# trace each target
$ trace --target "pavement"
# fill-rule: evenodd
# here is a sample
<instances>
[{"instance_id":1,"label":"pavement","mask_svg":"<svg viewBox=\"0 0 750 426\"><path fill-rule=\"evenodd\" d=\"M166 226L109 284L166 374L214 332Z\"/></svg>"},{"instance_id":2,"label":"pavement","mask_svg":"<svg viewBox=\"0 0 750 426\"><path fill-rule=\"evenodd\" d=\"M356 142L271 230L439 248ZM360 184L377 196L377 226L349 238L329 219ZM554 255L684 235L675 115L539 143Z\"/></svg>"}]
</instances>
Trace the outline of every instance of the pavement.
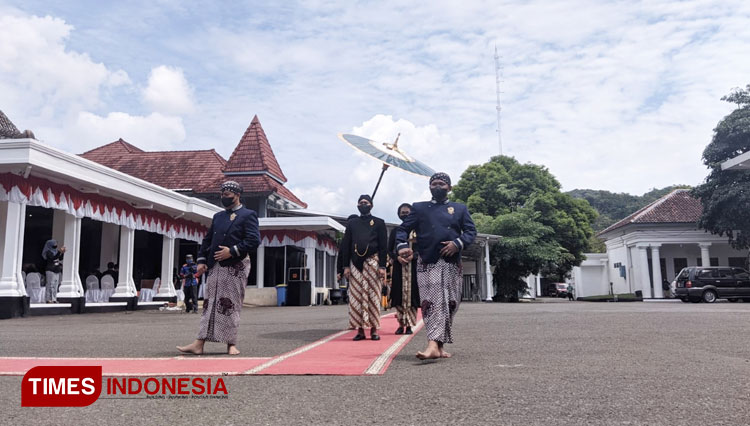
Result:
<instances>
[{"instance_id":1,"label":"pavement","mask_svg":"<svg viewBox=\"0 0 750 426\"><path fill-rule=\"evenodd\" d=\"M449 360L419 361L413 356L426 342L422 330L396 356L384 375L375 376L225 376L228 399L185 400L101 399L86 408L21 408L20 403L20 376L0 376L0 400L3 424L24 425L188 424L315 425L383 424L604 425L749 425L750 421L750 303L687 304L683 303L599 303L544 300L548 303L462 303L454 325L456 343L447 347L455 356ZM191 342L197 330L198 315L155 311L20 318L0 322L0 370L3 357L104 357L157 358L177 356L174 346ZM324 306L318 307L244 308L239 344L243 357L275 357L338 332L346 326L346 306ZM207 343L208 356L222 357L226 346Z\"/></svg>"}]
</instances>

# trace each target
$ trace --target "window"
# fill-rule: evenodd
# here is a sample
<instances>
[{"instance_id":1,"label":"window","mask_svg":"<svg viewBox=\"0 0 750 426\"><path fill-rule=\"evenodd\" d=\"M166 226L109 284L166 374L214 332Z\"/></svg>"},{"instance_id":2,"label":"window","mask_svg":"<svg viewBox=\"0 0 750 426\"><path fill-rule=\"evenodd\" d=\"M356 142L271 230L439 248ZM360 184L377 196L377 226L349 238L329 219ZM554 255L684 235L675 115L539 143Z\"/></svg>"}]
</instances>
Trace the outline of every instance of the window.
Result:
<instances>
[{"instance_id":1,"label":"window","mask_svg":"<svg viewBox=\"0 0 750 426\"><path fill-rule=\"evenodd\" d=\"M681 271L685 268L687 267L687 259L685 258L674 258L673 261L674 271Z\"/></svg>"},{"instance_id":2,"label":"window","mask_svg":"<svg viewBox=\"0 0 750 426\"><path fill-rule=\"evenodd\" d=\"M718 278L727 279L731 279L733 278L733 274L731 269L729 268L719 268L718 271Z\"/></svg>"},{"instance_id":3,"label":"window","mask_svg":"<svg viewBox=\"0 0 750 426\"><path fill-rule=\"evenodd\" d=\"M681 279L686 280L689 278L689 270L685 268L683 268L680 272L677 278L677 279Z\"/></svg>"},{"instance_id":4,"label":"window","mask_svg":"<svg viewBox=\"0 0 750 426\"><path fill-rule=\"evenodd\" d=\"M700 269L696 275L696 278L701 279L711 278L712 277L715 270L709 269Z\"/></svg>"},{"instance_id":5,"label":"window","mask_svg":"<svg viewBox=\"0 0 750 426\"><path fill-rule=\"evenodd\" d=\"M710 265L707 266L719 266L719 259L714 257L710 258ZM699 266L703 266L702 263L702 258L697 258L696 261L696 265Z\"/></svg>"},{"instance_id":6,"label":"window","mask_svg":"<svg viewBox=\"0 0 750 426\"><path fill-rule=\"evenodd\" d=\"M743 269L737 268L732 268L733 272L735 278L739 280L749 280L750 278L750 273L749 273Z\"/></svg>"},{"instance_id":7,"label":"window","mask_svg":"<svg viewBox=\"0 0 750 426\"><path fill-rule=\"evenodd\" d=\"M729 257L728 260L728 266L740 268L747 269L747 258L745 257Z\"/></svg>"}]
</instances>

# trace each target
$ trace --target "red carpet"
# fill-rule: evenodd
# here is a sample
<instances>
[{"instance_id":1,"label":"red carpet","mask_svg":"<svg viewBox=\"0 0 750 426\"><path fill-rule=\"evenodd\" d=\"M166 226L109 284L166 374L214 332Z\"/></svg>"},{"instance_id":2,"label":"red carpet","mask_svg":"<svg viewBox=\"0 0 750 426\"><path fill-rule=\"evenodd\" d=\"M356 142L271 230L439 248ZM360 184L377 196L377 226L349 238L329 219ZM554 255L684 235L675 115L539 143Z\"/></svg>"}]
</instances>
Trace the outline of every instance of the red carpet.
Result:
<instances>
[{"instance_id":1,"label":"red carpet","mask_svg":"<svg viewBox=\"0 0 750 426\"><path fill-rule=\"evenodd\" d=\"M148 376L171 375L238 375L269 360L269 358L242 358L185 356L187 357L163 358L0 358L0 375L23 375L31 368L37 366L68 366L101 365L103 376Z\"/></svg>"},{"instance_id":2,"label":"red carpet","mask_svg":"<svg viewBox=\"0 0 750 426\"><path fill-rule=\"evenodd\" d=\"M394 313L381 317L380 341L369 340L353 341L356 330L344 330L288 353L271 358L251 358L184 356L169 358L29 358L17 357L0 358L0 375L23 375L34 366L66 366L101 365L104 376L215 375L380 375L385 372L395 356L411 339L414 335L395 335L398 324ZM413 330L415 334L422 328L423 323L419 314L417 326Z\"/></svg>"},{"instance_id":3,"label":"red carpet","mask_svg":"<svg viewBox=\"0 0 750 426\"><path fill-rule=\"evenodd\" d=\"M249 370L245 374L276 375L379 375L385 372L395 356L411 339L415 335L394 335L398 325L394 312L381 318L380 341L369 340L353 341L357 330L348 330L337 333L288 353L274 358ZM415 334L422 328L421 314L418 318L418 324L413 330Z\"/></svg>"}]
</instances>

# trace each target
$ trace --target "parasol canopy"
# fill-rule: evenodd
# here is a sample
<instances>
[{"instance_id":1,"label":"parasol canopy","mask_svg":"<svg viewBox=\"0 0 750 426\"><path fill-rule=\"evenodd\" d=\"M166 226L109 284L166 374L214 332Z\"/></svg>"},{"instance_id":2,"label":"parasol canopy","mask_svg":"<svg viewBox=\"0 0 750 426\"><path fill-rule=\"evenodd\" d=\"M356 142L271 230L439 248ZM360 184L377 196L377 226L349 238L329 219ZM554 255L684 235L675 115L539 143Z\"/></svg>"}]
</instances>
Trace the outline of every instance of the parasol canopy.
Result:
<instances>
[{"instance_id":1,"label":"parasol canopy","mask_svg":"<svg viewBox=\"0 0 750 426\"><path fill-rule=\"evenodd\" d=\"M411 157L398 147L398 137L393 144L379 142L355 135L349 134L338 134L339 138L356 149L380 161L386 165L395 167L411 173L423 176L430 176L436 172L425 164Z\"/></svg>"},{"instance_id":2,"label":"parasol canopy","mask_svg":"<svg viewBox=\"0 0 750 426\"><path fill-rule=\"evenodd\" d=\"M374 198L383 176L384 172L391 166L417 175L429 177L435 173L433 169L421 162L411 157L398 147L399 134L393 144L382 143L352 134L338 134L339 138L357 150L366 154L382 162L383 166L380 176L371 197Z\"/></svg>"}]
</instances>

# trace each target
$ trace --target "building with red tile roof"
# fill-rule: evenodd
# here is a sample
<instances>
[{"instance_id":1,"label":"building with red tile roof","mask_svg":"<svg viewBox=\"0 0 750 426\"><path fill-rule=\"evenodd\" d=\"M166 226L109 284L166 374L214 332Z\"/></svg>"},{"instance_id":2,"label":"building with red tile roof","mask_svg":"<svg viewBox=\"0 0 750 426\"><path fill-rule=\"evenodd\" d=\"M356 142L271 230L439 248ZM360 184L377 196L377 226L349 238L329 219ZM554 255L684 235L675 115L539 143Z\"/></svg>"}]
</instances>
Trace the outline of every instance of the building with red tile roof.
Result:
<instances>
[{"instance_id":1,"label":"building with red tile roof","mask_svg":"<svg viewBox=\"0 0 750 426\"><path fill-rule=\"evenodd\" d=\"M670 296L669 285L683 268L690 266L722 266L747 268L748 250L734 250L728 242L727 237L711 234L699 228L697 223L702 213L702 206L700 200L692 196L689 189L677 189L617 222L599 233L598 237L606 242L606 254L587 254L587 259L572 271L577 297L627 293L641 295L645 298L661 299Z\"/></svg>"},{"instance_id":2,"label":"building with red tile roof","mask_svg":"<svg viewBox=\"0 0 750 426\"><path fill-rule=\"evenodd\" d=\"M233 180L239 182L244 188L243 201L251 208L258 211L260 217L265 217L269 208L284 209L307 208L306 204L283 185L288 181L276 158L260 122L256 114L227 162L216 150L160 151L145 151L121 139L83 153L81 156L116 170L178 192L218 203L218 189L225 180Z\"/></svg>"}]
</instances>

